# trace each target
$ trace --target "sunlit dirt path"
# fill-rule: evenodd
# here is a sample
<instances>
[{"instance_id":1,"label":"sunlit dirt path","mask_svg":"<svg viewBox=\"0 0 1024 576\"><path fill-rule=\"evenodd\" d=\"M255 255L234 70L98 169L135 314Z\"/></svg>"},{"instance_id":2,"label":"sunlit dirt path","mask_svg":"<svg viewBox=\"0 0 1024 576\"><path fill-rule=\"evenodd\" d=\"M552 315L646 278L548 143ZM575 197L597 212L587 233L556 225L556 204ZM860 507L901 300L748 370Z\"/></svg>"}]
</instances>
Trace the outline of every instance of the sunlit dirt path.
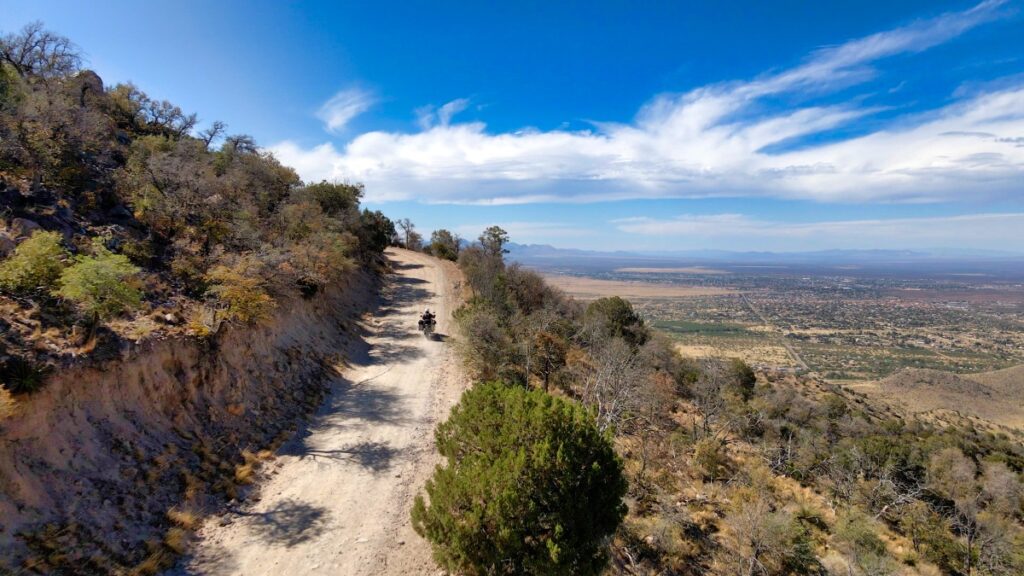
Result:
<instances>
[{"instance_id":1,"label":"sunlit dirt path","mask_svg":"<svg viewBox=\"0 0 1024 576\"><path fill-rule=\"evenodd\" d=\"M283 447L246 503L206 522L192 553L172 574L234 575L367 574L437 574L426 543L411 530L408 513L413 499L439 460L433 449L433 427L448 414L463 387L451 349L444 341L450 332L450 314L455 302L454 268L421 254L393 249L387 252L394 268L375 311L365 319L366 345L349 352L348 363L318 414ZM439 322L436 340L427 340L416 329L417 316L426 306L437 312Z\"/></svg>"}]
</instances>

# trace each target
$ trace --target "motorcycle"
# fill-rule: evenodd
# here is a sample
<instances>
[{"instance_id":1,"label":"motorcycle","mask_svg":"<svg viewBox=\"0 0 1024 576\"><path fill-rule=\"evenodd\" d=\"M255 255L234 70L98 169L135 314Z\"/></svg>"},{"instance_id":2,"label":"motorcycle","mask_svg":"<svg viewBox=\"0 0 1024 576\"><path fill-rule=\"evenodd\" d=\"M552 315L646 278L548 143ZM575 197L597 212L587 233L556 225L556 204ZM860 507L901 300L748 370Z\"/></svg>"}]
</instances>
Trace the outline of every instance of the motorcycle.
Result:
<instances>
[{"instance_id":1,"label":"motorcycle","mask_svg":"<svg viewBox=\"0 0 1024 576\"><path fill-rule=\"evenodd\" d=\"M423 332L425 338L431 339L433 338L434 330L436 326L436 320L432 317L430 318L421 318L418 322L419 331Z\"/></svg>"}]
</instances>

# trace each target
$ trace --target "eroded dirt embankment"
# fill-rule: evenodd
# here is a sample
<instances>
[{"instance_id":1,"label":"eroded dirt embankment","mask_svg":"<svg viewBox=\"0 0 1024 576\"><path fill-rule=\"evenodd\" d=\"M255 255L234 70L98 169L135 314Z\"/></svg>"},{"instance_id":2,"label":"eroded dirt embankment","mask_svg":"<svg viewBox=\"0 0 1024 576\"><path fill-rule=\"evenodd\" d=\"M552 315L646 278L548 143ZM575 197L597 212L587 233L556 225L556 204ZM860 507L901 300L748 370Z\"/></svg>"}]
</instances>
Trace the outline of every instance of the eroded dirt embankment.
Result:
<instances>
[{"instance_id":1,"label":"eroded dirt embankment","mask_svg":"<svg viewBox=\"0 0 1024 576\"><path fill-rule=\"evenodd\" d=\"M273 321L259 327L232 327L210 340L177 339L152 342L139 346L125 358L94 366L75 367L53 375L41 391L23 399L16 415L0 422L0 575L7 571L76 574L153 572L166 566L176 549L184 545L183 529L193 522L191 510L208 510L234 498L242 498L262 449L273 448L287 437L300 418L318 406L325 394L327 377L342 367L345 349L360 336L357 318L375 298L378 282L371 274L360 273L345 283L311 299L282 304Z\"/></svg>"}]
</instances>

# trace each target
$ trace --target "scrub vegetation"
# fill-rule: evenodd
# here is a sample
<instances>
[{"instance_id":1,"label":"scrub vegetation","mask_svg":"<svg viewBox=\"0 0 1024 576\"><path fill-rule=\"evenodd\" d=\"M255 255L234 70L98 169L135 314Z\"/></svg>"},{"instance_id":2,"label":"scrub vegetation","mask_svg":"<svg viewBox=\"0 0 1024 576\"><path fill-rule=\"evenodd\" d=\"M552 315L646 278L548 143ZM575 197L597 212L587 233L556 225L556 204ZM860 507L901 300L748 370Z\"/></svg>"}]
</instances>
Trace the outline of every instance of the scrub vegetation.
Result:
<instances>
[{"instance_id":1,"label":"scrub vegetation","mask_svg":"<svg viewBox=\"0 0 1024 576\"><path fill-rule=\"evenodd\" d=\"M4 311L0 339L0 382L11 392L24 390L23 377L64 364L87 350L110 350L155 333L215 334L224 322L247 323L265 320L281 301L310 296L377 260L396 235L393 223L381 213L360 209L363 186L349 183L305 183L245 134L232 134L221 121L202 125L197 117L168 102L154 99L131 83L107 87L95 73L82 68L82 56L73 43L36 23L0 38L0 307Z\"/></svg>"},{"instance_id":2,"label":"scrub vegetation","mask_svg":"<svg viewBox=\"0 0 1024 576\"><path fill-rule=\"evenodd\" d=\"M757 575L810 574L890 574L1009 575L1024 572L1024 538L1021 473L1024 468L1022 436L1010 430L997 431L967 419L919 420L827 382L789 372L756 371L740 360L683 358L669 337L650 328L624 298L604 297L583 305L546 284L539 275L503 260L505 233L491 228L473 245L462 250L458 261L472 294L456 315L461 334L458 345L469 373L487 385L466 395L498 394L499 387L549 395L579 406L592 416L594 428L609 435L624 464L628 512L607 543L608 573ZM434 543L441 564L464 567L469 573L524 573L511 567L519 556L494 539L501 530L475 532L472 550L498 547L506 556L467 557L452 565L450 551L467 545L454 535L469 528L453 511L446 520L459 529L423 531ZM439 469L428 495L460 473L459 460L447 455L449 464ZM491 430L493 416L462 409L452 419L474 419L475 430ZM595 514L619 509L617 500L596 496L589 502ZM535 522L523 542L551 533L552 523ZM453 431L470 428L465 422L438 431L439 446L445 446ZM518 454L519 442L503 443L494 461ZM668 330L704 329L695 324L673 324ZM558 573L591 573L582 565ZM496 486L515 478L500 476Z\"/></svg>"}]
</instances>

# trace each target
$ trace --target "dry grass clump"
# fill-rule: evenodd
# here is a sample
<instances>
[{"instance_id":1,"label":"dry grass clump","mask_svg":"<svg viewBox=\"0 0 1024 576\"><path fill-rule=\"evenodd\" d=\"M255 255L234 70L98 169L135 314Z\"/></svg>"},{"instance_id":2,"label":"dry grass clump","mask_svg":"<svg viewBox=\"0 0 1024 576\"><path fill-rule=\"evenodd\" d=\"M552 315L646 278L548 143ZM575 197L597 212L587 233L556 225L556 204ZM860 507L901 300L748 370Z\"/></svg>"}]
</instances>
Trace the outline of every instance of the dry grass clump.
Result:
<instances>
[{"instance_id":1,"label":"dry grass clump","mask_svg":"<svg viewBox=\"0 0 1024 576\"><path fill-rule=\"evenodd\" d=\"M175 507L168 510L167 515L169 520L178 526L187 530L193 530L197 529L201 521L199 513L190 508Z\"/></svg>"},{"instance_id":2,"label":"dry grass clump","mask_svg":"<svg viewBox=\"0 0 1024 576\"><path fill-rule=\"evenodd\" d=\"M242 485L250 484L254 481L255 465L251 463L246 463L235 467L235 483Z\"/></svg>"},{"instance_id":3,"label":"dry grass clump","mask_svg":"<svg viewBox=\"0 0 1024 576\"><path fill-rule=\"evenodd\" d=\"M198 338L209 338L214 332L214 328L216 324L215 312L211 308L204 306L198 306L190 309L186 317L185 325L188 334Z\"/></svg>"},{"instance_id":4,"label":"dry grass clump","mask_svg":"<svg viewBox=\"0 0 1024 576\"><path fill-rule=\"evenodd\" d=\"M180 527L171 527L166 533L164 539L164 544L176 554L181 554L186 551L190 537L190 531Z\"/></svg>"},{"instance_id":5,"label":"dry grass clump","mask_svg":"<svg viewBox=\"0 0 1024 576\"><path fill-rule=\"evenodd\" d=\"M153 551L141 562L134 567L129 573L133 576L148 576L155 575L173 566L174 558L170 550L159 543L151 541L148 545Z\"/></svg>"},{"instance_id":6,"label":"dry grass clump","mask_svg":"<svg viewBox=\"0 0 1024 576\"><path fill-rule=\"evenodd\" d=\"M194 474L188 468L182 468L181 473L185 488L184 491L184 498L187 500L193 500L199 496L204 490L204 482Z\"/></svg>"},{"instance_id":7,"label":"dry grass clump","mask_svg":"<svg viewBox=\"0 0 1024 576\"><path fill-rule=\"evenodd\" d=\"M236 484L243 485L254 483L255 477L255 470L259 467L260 461L267 458L260 456L268 451L264 451L266 450L255 453L245 448L241 453L244 463L236 466L234 471Z\"/></svg>"},{"instance_id":8,"label":"dry grass clump","mask_svg":"<svg viewBox=\"0 0 1024 576\"><path fill-rule=\"evenodd\" d=\"M0 384L0 421L13 415L15 409L16 403L12 395L4 385Z\"/></svg>"}]
</instances>

